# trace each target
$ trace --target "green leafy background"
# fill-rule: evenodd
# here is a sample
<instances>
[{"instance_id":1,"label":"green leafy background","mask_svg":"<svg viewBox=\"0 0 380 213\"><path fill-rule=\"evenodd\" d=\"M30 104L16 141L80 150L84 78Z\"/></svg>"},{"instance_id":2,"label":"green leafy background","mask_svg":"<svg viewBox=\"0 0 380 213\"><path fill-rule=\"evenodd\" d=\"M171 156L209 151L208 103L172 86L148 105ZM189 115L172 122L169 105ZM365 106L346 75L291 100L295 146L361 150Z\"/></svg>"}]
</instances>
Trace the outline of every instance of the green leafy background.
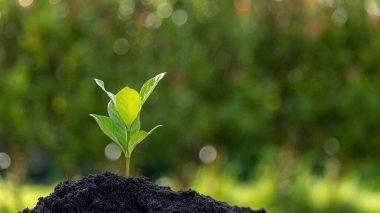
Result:
<instances>
[{"instance_id":1,"label":"green leafy background","mask_svg":"<svg viewBox=\"0 0 380 213\"><path fill-rule=\"evenodd\" d=\"M326 184L343 184L346 178L353 178L353 185L359 189L379 192L380 164L380 45L379 0L286 1L242 0L229 1L207 0L185 1L174 0L114 1L102 0L96 1L34 0L28 8L19 5L26 0L12 1L0 0L0 151L8 154L12 160L11 168L0 170L1 177L13 179L17 183L52 183L66 178L109 170L122 173L123 161L109 162L104 156L104 148L110 141L99 129L96 123L88 114L93 113L106 115L109 98L94 83L93 78L103 79L109 91L115 93L127 85L138 91L146 80L162 72L168 72L144 105L141 117L141 129L148 130L157 124L164 124L135 149L132 161L132 173L156 179L165 175L177 180L183 188L196 180L205 180L196 175L201 167L215 172L216 179L232 173L232 183L254 180L264 174L263 187L270 179L274 193L266 198L252 196L259 203L242 203L255 207L267 205L274 212L301 212L327 212L364 212L364 204L357 210L352 203L359 202L354 196L351 200L328 198L332 204L320 205L318 196L314 206L304 200L306 187L312 182L302 179L304 170L311 180L315 177L328 178ZM200 149L207 144L214 146L218 154L215 162L204 166L198 157ZM220 192L219 198L240 204L243 198L235 200ZM376 206L369 196L367 206ZM173 10L167 18L168 3ZM213 190L204 192L212 195L219 194ZM227 194L238 187L233 186L227 189ZM266 189L255 188L257 194Z\"/></svg>"}]
</instances>

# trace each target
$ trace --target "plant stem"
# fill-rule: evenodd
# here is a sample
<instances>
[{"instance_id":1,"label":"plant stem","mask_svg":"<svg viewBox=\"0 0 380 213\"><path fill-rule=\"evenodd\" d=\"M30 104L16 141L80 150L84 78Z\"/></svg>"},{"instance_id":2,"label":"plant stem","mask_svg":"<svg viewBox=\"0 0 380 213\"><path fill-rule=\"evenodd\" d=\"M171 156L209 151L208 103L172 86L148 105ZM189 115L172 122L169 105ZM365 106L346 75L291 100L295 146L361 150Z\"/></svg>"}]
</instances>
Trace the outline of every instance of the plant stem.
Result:
<instances>
[{"instance_id":1,"label":"plant stem","mask_svg":"<svg viewBox=\"0 0 380 213\"><path fill-rule=\"evenodd\" d=\"M125 176L128 177L129 175L129 171L130 161L130 157L127 157L126 155L126 159L125 172Z\"/></svg>"}]
</instances>

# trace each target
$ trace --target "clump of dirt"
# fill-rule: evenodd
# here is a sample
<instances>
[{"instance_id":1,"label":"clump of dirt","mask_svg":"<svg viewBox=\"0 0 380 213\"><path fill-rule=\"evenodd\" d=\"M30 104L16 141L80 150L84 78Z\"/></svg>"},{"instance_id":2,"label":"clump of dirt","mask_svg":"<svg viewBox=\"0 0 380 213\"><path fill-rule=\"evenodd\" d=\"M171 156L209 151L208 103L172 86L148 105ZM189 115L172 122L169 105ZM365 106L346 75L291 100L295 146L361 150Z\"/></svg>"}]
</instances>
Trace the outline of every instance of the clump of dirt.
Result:
<instances>
[{"instance_id":1,"label":"clump of dirt","mask_svg":"<svg viewBox=\"0 0 380 213\"><path fill-rule=\"evenodd\" d=\"M205 212L209 213L214 212L265 213L264 209L254 211L249 208L243 207L231 206L223 202L217 201L207 196L201 195L195 191L191 190L174 192L168 187L159 186L150 182L145 177L132 177L126 178L109 172L98 175L89 175L75 182L67 181L61 183L56 186L54 192L45 198L40 198L35 208L22 210L22 213L48 213L52 212L56 213L71 212L91 212L95 213L112 212L116 213L127 212L133 213L152 212L189 212Z\"/></svg>"}]
</instances>

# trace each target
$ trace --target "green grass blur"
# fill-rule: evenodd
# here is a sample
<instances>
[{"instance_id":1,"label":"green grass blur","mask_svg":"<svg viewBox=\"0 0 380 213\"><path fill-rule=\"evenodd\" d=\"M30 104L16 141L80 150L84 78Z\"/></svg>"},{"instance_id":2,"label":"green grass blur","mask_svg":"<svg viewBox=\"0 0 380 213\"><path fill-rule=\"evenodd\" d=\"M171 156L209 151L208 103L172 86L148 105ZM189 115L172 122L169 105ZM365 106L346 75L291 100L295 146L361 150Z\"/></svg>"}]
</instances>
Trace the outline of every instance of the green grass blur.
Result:
<instances>
[{"instance_id":1,"label":"green grass blur","mask_svg":"<svg viewBox=\"0 0 380 213\"><path fill-rule=\"evenodd\" d=\"M380 59L380 0L315 0L301 1L279 0L140 0L75 0L18 0L12 1L0 0L0 211L13 211L34 204L39 195L48 194L56 182L92 173L111 171L122 174L124 162L118 151L98 128L90 113L106 114L107 97L94 83L93 78L103 79L108 90L116 92L126 85L138 90L147 79L163 71L168 73L145 105L141 117L143 129L149 129L156 124L164 125L137 148L132 159L132 174L147 176L162 183L172 183L176 189L192 187L204 193L235 204L266 208L272 212L378 212L380 185ZM11 200L16 195L24 198Z\"/></svg>"},{"instance_id":2,"label":"green grass blur","mask_svg":"<svg viewBox=\"0 0 380 213\"><path fill-rule=\"evenodd\" d=\"M380 212L380 192L361 186L360 177L356 174L342 179L338 181L331 175L335 171L330 171L322 176L316 176L311 173L308 166L301 163L297 163L296 170L291 172L291 174L285 174L273 167L267 166L263 163L260 169L261 173L255 177L255 179L244 182L237 181L236 175L233 169L228 169L221 172L216 167L203 166L197 170L194 181L190 183L188 187L183 187L180 180L164 176L155 181L159 184L172 187L177 190L190 188L204 194L233 205L246 206L253 208L265 207L268 212L275 213L300 212L320 213L327 212L366 213ZM10 183L4 182L0 184L0 211L4 213L20 211L25 207L34 207L39 197L49 195L54 189L54 185L47 186L43 185L25 185L16 188Z\"/></svg>"}]
</instances>

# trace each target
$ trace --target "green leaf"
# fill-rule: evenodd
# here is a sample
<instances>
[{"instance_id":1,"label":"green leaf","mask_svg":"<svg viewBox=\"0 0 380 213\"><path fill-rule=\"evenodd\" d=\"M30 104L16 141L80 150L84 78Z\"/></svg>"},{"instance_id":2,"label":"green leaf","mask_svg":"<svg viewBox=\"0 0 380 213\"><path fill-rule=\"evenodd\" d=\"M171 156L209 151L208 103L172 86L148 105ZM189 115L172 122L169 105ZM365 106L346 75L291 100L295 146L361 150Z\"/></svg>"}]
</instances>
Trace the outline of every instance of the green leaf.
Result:
<instances>
[{"instance_id":1,"label":"green leaf","mask_svg":"<svg viewBox=\"0 0 380 213\"><path fill-rule=\"evenodd\" d=\"M112 119L106 116L97 115L93 114L90 114L96 121L98 124L101 130L113 141L120 146L121 150L125 153L126 149L126 145L125 147L119 140L119 138L122 138L123 132L120 131L116 126L112 120Z\"/></svg>"},{"instance_id":2,"label":"green leaf","mask_svg":"<svg viewBox=\"0 0 380 213\"><path fill-rule=\"evenodd\" d=\"M130 142L128 144L128 152L130 156L136 146L141 142L156 129L159 127L163 126L162 125L158 125L153 128L153 129L148 132L144 131L143 130L139 131L133 135L132 136Z\"/></svg>"},{"instance_id":3,"label":"green leaf","mask_svg":"<svg viewBox=\"0 0 380 213\"><path fill-rule=\"evenodd\" d=\"M97 85L107 94L114 103L116 103L115 96L114 94L110 92L105 89L104 83L103 81L98 79L94 79Z\"/></svg>"},{"instance_id":4,"label":"green leaf","mask_svg":"<svg viewBox=\"0 0 380 213\"><path fill-rule=\"evenodd\" d=\"M131 127L130 134L133 135L139 131L140 129L140 117L138 116L132 124Z\"/></svg>"},{"instance_id":5,"label":"green leaf","mask_svg":"<svg viewBox=\"0 0 380 213\"><path fill-rule=\"evenodd\" d=\"M109 101L107 111L108 109L108 114L112 120L116 123L121 125L124 126L124 125L120 117L115 105L112 101Z\"/></svg>"},{"instance_id":6,"label":"green leaf","mask_svg":"<svg viewBox=\"0 0 380 213\"><path fill-rule=\"evenodd\" d=\"M152 78L145 83L142 87L140 91L141 100L141 104L142 106L153 91L154 89L162 78L164 77L166 73L162 73L157 75L153 78Z\"/></svg>"},{"instance_id":7,"label":"green leaf","mask_svg":"<svg viewBox=\"0 0 380 213\"><path fill-rule=\"evenodd\" d=\"M121 119L116 109L115 104L111 101L109 101L108 106L108 113L115 127L115 128L121 133L117 135L118 137L119 142L125 147L127 147L127 133L126 128Z\"/></svg>"},{"instance_id":8,"label":"green leaf","mask_svg":"<svg viewBox=\"0 0 380 213\"><path fill-rule=\"evenodd\" d=\"M136 119L140 112L141 108L141 101L140 96L138 92L128 87L126 87L116 94L116 107L120 117L122 120L126 125L129 130L134 120Z\"/></svg>"},{"instance_id":9,"label":"green leaf","mask_svg":"<svg viewBox=\"0 0 380 213\"><path fill-rule=\"evenodd\" d=\"M127 144L129 144L131 139L131 136L135 135L140 129L140 117L138 116L132 124L130 130L128 131L127 138Z\"/></svg>"},{"instance_id":10,"label":"green leaf","mask_svg":"<svg viewBox=\"0 0 380 213\"><path fill-rule=\"evenodd\" d=\"M132 135L131 139L128 145L128 153L131 154L132 154L133 151L137 144L138 144L146 138L149 134L148 132L142 130L136 133L137 134Z\"/></svg>"}]
</instances>

